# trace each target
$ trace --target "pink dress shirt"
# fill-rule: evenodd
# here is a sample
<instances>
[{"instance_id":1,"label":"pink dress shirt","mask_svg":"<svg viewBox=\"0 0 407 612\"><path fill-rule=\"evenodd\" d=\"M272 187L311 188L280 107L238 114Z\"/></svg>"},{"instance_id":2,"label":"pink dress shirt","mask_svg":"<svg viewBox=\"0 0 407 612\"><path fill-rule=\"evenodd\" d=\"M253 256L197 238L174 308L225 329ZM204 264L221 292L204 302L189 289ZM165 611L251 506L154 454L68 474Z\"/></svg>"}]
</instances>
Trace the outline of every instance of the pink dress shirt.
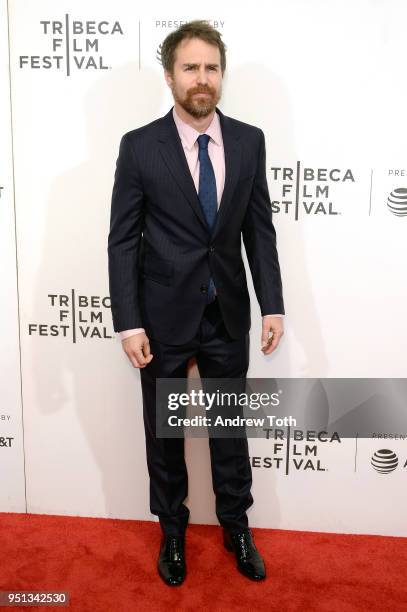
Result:
<instances>
[{"instance_id":1,"label":"pink dress shirt","mask_svg":"<svg viewBox=\"0 0 407 612\"><path fill-rule=\"evenodd\" d=\"M217 205L219 206L224 188L225 174L224 149L219 115L215 112L211 123L205 131L210 137L208 145L208 152L214 171L217 189ZM187 161L195 186L197 193L199 189L199 161L198 157L199 147L197 142L197 138L201 133L183 121L177 114L173 106L173 116L183 147ZM145 332L144 328L136 328L119 332L121 341L135 334ZM285 315L279 314L273 315L282 317Z\"/></svg>"}]
</instances>

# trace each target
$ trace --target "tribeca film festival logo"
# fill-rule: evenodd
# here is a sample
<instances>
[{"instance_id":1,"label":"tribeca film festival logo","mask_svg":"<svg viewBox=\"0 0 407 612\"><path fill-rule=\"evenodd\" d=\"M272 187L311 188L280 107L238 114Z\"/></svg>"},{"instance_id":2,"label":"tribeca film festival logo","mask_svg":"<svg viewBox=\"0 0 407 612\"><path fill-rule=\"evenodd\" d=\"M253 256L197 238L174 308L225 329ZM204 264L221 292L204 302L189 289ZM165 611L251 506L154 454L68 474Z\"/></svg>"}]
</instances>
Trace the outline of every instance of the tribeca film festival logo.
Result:
<instances>
[{"instance_id":1,"label":"tribeca film festival logo","mask_svg":"<svg viewBox=\"0 0 407 612\"><path fill-rule=\"evenodd\" d=\"M50 43L49 54L45 55L19 55L19 69L46 70L56 70L65 71L67 76L71 76L73 71L86 70L107 70L112 67L107 65L105 57L101 52L101 42L110 37L123 35L123 31L119 21L109 21L105 20L97 21L84 21L73 19L69 14L65 14L64 20L42 20L38 22L41 34L48 38Z\"/></svg>"},{"instance_id":2,"label":"tribeca film festival logo","mask_svg":"<svg viewBox=\"0 0 407 612\"><path fill-rule=\"evenodd\" d=\"M187 23L187 20L155 20L155 28L168 30L169 29L176 29L182 25ZM225 20L215 19L208 19L207 22L211 24L214 28L218 30L223 29L225 24ZM162 49L162 44L161 42L156 50L156 54L155 56L158 62L162 65L161 51Z\"/></svg>"},{"instance_id":3,"label":"tribeca film festival logo","mask_svg":"<svg viewBox=\"0 0 407 612\"><path fill-rule=\"evenodd\" d=\"M280 185L280 199L272 199L272 212L293 216L296 221L303 215L336 216L342 214L339 204L334 199L336 186L340 183L355 183L354 174L350 168L343 170L336 168L331 169L303 167L299 160L295 167L271 167L272 179ZM378 201L375 212L380 212L384 206L388 213L398 217L407 217L407 187L399 185L390 189L382 183L381 187L387 194L383 199L383 192L377 197ZM407 170L401 169L388 169L385 182L407 176ZM373 170L371 170L370 183L370 197L367 203L369 208L368 212L369 216L372 214ZM383 181L383 175L379 181Z\"/></svg>"},{"instance_id":4,"label":"tribeca film festival logo","mask_svg":"<svg viewBox=\"0 0 407 612\"><path fill-rule=\"evenodd\" d=\"M114 337L106 325L106 318L111 325L111 304L110 297L94 296L89 296L81 294L76 294L73 288L70 295L51 293L47 296L49 305L54 316L52 321L42 322L33 322L28 324L28 332L30 336L70 338L74 344L80 339L84 340L95 339L110 339Z\"/></svg>"},{"instance_id":5,"label":"tribeca film festival logo","mask_svg":"<svg viewBox=\"0 0 407 612\"><path fill-rule=\"evenodd\" d=\"M309 215L337 216L341 214L334 202L334 188L340 182L356 183L351 169L342 170L337 168L332 169L303 167L300 161L297 161L296 168L288 167L270 167L273 181L278 181L281 187L280 200L272 199L272 212L293 216L296 221L302 214Z\"/></svg>"},{"instance_id":6,"label":"tribeca film festival logo","mask_svg":"<svg viewBox=\"0 0 407 612\"><path fill-rule=\"evenodd\" d=\"M259 468L274 469L280 471L284 471L285 475L289 475L290 469L297 471L324 472L328 470L319 457L320 444L329 445L333 443L340 444L341 440L338 432L329 433L325 431L306 430L294 429L290 437L290 428L287 428L287 433L284 429L276 428L265 429L267 439L271 441L271 452L269 456L250 456L252 468Z\"/></svg>"}]
</instances>

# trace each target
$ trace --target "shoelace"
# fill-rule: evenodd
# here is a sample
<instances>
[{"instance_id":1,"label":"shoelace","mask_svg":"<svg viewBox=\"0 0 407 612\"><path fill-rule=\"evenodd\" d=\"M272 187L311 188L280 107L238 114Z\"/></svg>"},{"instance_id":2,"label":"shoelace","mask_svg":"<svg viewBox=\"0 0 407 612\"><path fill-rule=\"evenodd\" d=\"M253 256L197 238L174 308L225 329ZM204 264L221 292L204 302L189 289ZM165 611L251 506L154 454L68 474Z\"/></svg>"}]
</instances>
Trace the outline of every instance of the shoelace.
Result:
<instances>
[{"instance_id":1,"label":"shoelace","mask_svg":"<svg viewBox=\"0 0 407 612\"><path fill-rule=\"evenodd\" d=\"M236 534L232 537L238 546L242 559L247 559L250 555L250 549L249 545L250 541L250 532L241 532L243 533ZM254 542L253 545L254 548Z\"/></svg>"},{"instance_id":2,"label":"shoelace","mask_svg":"<svg viewBox=\"0 0 407 612\"><path fill-rule=\"evenodd\" d=\"M182 546L180 541L179 538L175 537L169 537L167 541L167 545L170 559L173 561L182 561L183 557L182 552Z\"/></svg>"}]
</instances>

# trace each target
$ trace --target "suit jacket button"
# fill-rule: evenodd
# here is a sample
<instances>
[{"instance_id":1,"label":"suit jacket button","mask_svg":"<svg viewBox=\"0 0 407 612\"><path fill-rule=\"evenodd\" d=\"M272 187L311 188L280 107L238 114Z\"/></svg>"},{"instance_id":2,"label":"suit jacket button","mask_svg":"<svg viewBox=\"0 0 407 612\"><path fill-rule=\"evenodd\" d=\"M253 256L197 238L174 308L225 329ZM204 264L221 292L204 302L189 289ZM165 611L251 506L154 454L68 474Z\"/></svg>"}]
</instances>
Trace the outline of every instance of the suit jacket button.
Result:
<instances>
[{"instance_id":1,"label":"suit jacket button","mask_svg":"<svg viewBox=\"0 0 407 612\"><path fill-rule=\"evenodd\" d=\"M201 285L200 289L201 293L207 293L208 289L208 286L204 284L202 285Z\"/></svg>"},{"instance_id":2,"label":"suit jacket button","mask_svg":"<svg viewBox=\"0 0 407 612\"><path fill-rule=\"evenodd\" d=\"M212 253L215 251L215 247L214 246L210 246L209 248L209 252Z\"/></svg>"}]
</instances>

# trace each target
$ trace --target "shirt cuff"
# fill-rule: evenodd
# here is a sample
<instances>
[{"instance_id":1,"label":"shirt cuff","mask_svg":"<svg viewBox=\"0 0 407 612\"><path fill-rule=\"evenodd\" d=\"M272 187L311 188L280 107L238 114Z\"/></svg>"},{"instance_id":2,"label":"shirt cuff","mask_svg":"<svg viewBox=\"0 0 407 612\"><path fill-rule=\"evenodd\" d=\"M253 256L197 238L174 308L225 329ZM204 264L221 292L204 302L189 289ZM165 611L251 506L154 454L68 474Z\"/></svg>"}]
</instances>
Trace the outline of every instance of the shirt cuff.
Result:
<instances>
[{"instance_id":1,"label":"shirt cuff","mask_svg":"<svg viewBox=\"0 0 407 612\"><path fill-rule=\"evenodd\" d=\"M126 330L119 332L120 339L123 340L134 335L145 332L145 329L143 328L133 328L135 329Z\"/></svg>"}]
</instances>

